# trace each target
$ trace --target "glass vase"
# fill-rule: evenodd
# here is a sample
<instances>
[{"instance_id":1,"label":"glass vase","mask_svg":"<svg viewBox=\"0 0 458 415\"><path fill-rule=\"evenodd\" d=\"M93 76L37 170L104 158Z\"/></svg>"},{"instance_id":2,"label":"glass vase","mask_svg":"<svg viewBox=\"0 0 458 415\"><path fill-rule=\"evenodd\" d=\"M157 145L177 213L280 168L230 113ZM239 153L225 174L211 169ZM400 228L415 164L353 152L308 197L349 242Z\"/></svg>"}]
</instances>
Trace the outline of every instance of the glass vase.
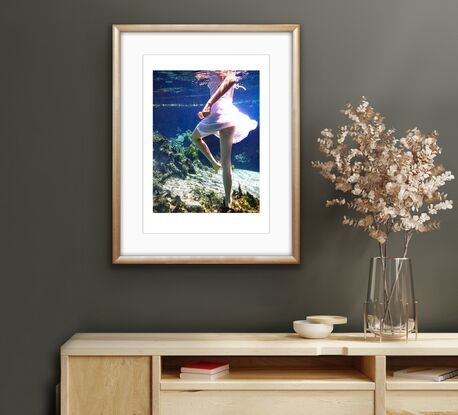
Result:
<instances>
[{"instance_id":1,"label":"glass vase","mask_svg":"<svg viewBox=\"0 0 458 415\"><path fill-rule=\"evenodd\" d=\"M417 303L415 298L411 262L408 258L375 257L371 259L369 281L364 313L364 330L365 336L368 331L378 336L380 341L384 339L396 339L403 338L407 341L410 333L418 334Z\"/></svg>"}]
</instances>

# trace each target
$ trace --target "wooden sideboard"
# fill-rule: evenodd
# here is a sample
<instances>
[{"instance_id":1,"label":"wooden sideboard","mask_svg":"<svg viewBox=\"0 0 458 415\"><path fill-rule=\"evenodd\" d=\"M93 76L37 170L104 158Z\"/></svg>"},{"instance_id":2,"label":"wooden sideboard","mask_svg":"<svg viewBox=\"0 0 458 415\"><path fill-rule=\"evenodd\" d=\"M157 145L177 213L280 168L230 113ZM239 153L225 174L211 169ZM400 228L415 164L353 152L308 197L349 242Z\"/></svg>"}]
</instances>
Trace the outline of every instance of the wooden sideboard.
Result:
<instances>
[{"instance_id":1,"label":"wooden sideboard","mask_svg":"<svg viewBox=\"0 0 458 415\"><path fill-rule=\"evenodd\" d=\"M437 382L392 378L392 370L420 365L458 366L458 334L420 334L417 340L380 342L370 336L366 342L361 334L334 334L323 340L303 339L294 334L76 334L61 347L61 415L326 415L396 415L431 414L458 415L458 378ZM179 380L180 365L202 359L229 361L231 370L229 376L212 381Z\"/></svg>"}]
</instances>

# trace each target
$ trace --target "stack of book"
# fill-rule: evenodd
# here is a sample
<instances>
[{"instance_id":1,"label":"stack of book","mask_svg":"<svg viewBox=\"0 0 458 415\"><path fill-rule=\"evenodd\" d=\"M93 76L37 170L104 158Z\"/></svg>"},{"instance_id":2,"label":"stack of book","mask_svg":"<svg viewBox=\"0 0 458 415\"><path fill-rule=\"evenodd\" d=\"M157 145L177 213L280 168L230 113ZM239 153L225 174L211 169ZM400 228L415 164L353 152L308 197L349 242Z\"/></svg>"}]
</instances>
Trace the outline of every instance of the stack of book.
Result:
<instances>
[{"instance_id":1,"label":"stack of book","mask_svg":"<svg viewBox=\"0 0 458 415\"><path fill-rule=\"evenodd\" d=\"M394 377L410 378L431 381L440 382L449 379L458 375L458 368L446 367L414 367L410 368L396 371L393 374Z\"/></svg>"},{"instance_id":2,"label":"stack of book","mask_svg":"<svg viewBox=\"0 0 458 415\"><path fill-rule=\"evenodd\" d=\"M180 379L212 381L217 379L228 374L229 372L229 364L222 362L206 362L202 361L181 367Z\"/></svg>"}]
</instances>

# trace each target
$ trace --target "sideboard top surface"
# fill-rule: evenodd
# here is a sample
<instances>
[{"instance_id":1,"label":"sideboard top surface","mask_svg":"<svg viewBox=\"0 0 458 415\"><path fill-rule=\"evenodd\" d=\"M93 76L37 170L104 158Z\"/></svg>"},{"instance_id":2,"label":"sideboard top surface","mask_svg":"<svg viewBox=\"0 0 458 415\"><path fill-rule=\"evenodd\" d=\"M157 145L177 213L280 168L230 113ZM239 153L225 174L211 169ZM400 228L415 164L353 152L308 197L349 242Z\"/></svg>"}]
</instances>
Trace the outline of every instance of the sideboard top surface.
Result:
<instances>
[{"instance_id":1,"label":"sideboard top surface","mask_svg":"<svg viewBox=\"0 0 458 415\"><path fill-rule=\"evenodd\" d=\"M62 356L93 355L151 355L174 356L186 355L203 356L255 355L262 356L299 356L344 355L351 356L388 355L458 355L458 333L420 333L416 341L413 336L407 343L403 340L379 341L370 334L365 341L362 333L336 333L325 339L304 339L293 333L77 333L60 348Z\"/></svg>"}]
</instances>

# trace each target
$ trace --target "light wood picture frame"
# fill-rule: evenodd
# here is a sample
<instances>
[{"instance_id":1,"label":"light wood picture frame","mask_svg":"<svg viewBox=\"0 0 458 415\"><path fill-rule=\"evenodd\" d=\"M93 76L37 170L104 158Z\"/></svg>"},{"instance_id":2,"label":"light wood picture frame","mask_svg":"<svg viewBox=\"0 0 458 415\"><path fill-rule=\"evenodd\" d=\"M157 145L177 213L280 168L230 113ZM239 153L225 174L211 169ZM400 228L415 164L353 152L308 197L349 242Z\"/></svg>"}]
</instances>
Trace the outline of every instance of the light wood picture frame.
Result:
<instances>
[{"instance_id":1,"label":"light wood picture frame","mask_svg":"<svg viewBox=\"0 0 458 415\"><path fill-rule=\"evenodd\" d=\"M112 28L113 71L112 76L113 117L112 158L112 263L117 264L298 264L300 260L300 26L296 24L242 25L143 25L115 24ZM153 189L152 168L152 148L154 124L148 117L153 117L151 91L154 80L154 71L184 69L182 61L209 61L209 56L225 63L230 54L234 61L242 59L252 62L245 69L258 68L256 62L261 62L259 72L266 87L260 86L260 132L261 185L259 213L170 213L154 212L151 202L153 196L144 192ZM193 233L204 219L209 221L208 229ZM188 69L215 69L207 64L200 68L193 64ZM234 46L240 47L240 53L233 54ZM221 63L221 69L235 69ZM240 220L240 232L233 224ZM181 227L169 232L179 222ZM215 229L228 229L217 234Z\"/></svg>"}]
</instances>

